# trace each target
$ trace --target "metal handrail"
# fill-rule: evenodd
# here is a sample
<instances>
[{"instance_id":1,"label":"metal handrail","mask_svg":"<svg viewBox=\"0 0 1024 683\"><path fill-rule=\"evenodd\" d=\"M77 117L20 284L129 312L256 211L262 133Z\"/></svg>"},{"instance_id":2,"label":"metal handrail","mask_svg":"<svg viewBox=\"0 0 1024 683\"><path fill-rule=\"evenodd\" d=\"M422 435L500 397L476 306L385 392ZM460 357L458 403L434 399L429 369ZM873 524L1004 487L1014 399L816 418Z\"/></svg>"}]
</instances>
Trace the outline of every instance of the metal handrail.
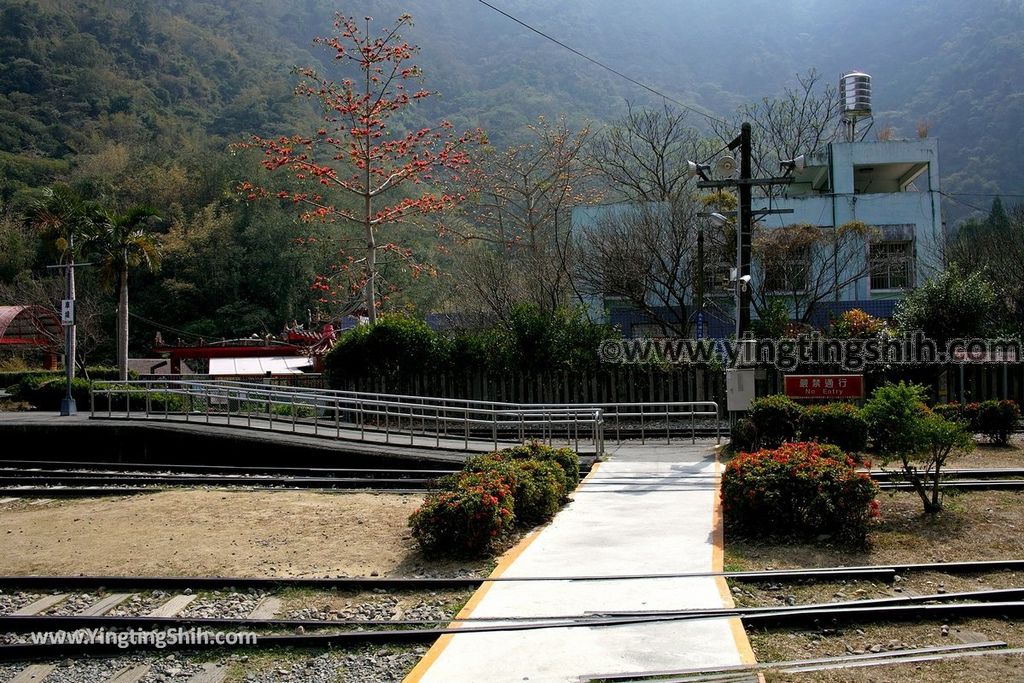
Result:
<instances>
[{"instance_id":1,"label":"metal handrail","mask_svg":"<svg viewBox=\"0 0 1024 683\"><path fill-rule=\"evenodd\" d=\"M392 434L407 434L414 445L418 422L422 436L430 436L431 426L434 444L439 447L443 431L446 439L449 429L463 425L463 448L468 450L471 443L487 442L497 448L509 425L519 432L523 425L547 429L549 443L564 442L579 447L582 426L583 442L590 441L598 453L603 451L603 423L601 410L574 406L540 409L530 406L504 406L500 407L440 405L414 400L393 400L342 395L337 393L301 391L274 385L175 380L158 382L150 381L95 383L91 389L92 415L96 416L98 398L107 397L106 417L122 417L122 412L112 410L116 396L124 396L124 417L140 416L138 410L133 411L133 398L141 397L145 399L141 417L158 416L163 420L178 419L178 412L169 410L169 397L179 396L188 398L189 410L180 410L186 422L194 411L193 398L202 397L206 423L222 414L229 425L233 414L245 418L246 427L263 428L263 418L253 419L253 406L258 403L260 415L265 412L269 430L274 430L275 406L282 406L286 415L290 414L290 431L299 431L299 424L311 424L315 436L320 435L324 415L334 428L334 438L342 438L342 424L346 424L346 438L368 441L383 431L385 443L390 443ZM489 427L490 438L485 439L474 434L472 428L483 429ZM153 411L154 397L163 396L162 409ZM308 409L311 415L300 415Z\"/></svg>"}]
</instances>

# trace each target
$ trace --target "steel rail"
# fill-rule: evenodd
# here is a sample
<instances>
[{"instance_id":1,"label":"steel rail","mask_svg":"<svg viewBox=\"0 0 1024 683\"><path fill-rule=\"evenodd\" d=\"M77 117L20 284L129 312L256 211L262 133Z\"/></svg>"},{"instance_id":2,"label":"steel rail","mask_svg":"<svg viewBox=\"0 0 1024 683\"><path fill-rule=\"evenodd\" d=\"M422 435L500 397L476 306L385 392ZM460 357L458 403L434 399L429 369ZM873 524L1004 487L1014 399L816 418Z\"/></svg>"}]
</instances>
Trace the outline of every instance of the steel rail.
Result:
<instances>
[{"instance_id":1,"label":"steel rail","mask_svg":"<svg viewBox=\"0 0 1024 683\"><path fill-rule=\"evenodd\" d=\"M0 487L23 485L75 487L119 486L142 486L147 485L189 487L203 486L222 487L271 487L303 489L360 488L386 489L399 487L428 489L437 484L437 478L332 477L334 478L226 476L186 474L178 475L164 475L142 474L138 475L77 473L31 476L5 476L0 471Z\"/></svg>"},{"instance_id":2,"label":"steel rail","mask_svg":"<svg viewBox=\"0 0 1024 683\"><path fill-rule=\"evenodd\" d=\"M784 668L824 665L846 662L856 663L894 659L904 659L918 655L992 650L992 654L1013 654L1016 650L997 650L993 648L1006 648L1008 644L1003 641L989 641L985 642L895 650L857 655L847 655L839 656L733 665L710 669L691 668L687 669L640 671L624 673L588 674L580 677L580 681L587 683L599 681L633 683L658 677L658 683L666 683L665 677L671 676L679 678L666 679L673 681L706 681L719 674L730 674L757 673L763 671L778 671L785 674Z\"/></svg>"},{"instance_id":3,"label":"steel rail","mask_svg":"<svg viewBox=\"0 0 1024 683\"><path fill-rule=\"evenodd\" d=\"M263 474L285 476L366 476L419 475L443 476L459 471L455 469L404 469L382 468L307 468L297 467L214 465L151 463L133 463L85 461L0 460L0 473L9 470L66 472L88 470L125 472L132 471L147 471L164 473L175 472L203 474L208 473L240 473L244 476ZM581 465L581 472L588 469L585 465Z\"/></svg>"},{"instance_id":4,"label":"steel rail","mask_svg":"<svg viewBox=\"0 0 1024 683\"><path fill-rule=\"evenodd\" d=\"M1024 613L1024 602L1009 602L962 603L929 605L901 605L864 608L835 606L825 609L809 609L789 612L778 610L742 614L735 610L709 610L682 615L657 615L649 617L599 618L541 621L490 625L418 629L382 630L347 630L332 634L256 635L257 647L327 647L372 643L429 643L441 635L527 631L577 627L594 628L688 620L739 618L744 624L771 627L817 623L823 620L854 622L915 619L971 615L1016 615ZM153 628L189 625L195 627L207 626L221 630L235 623L246 621L248 627L329 628L333 625L327 620L242 620L199 618L157 617L19 617L0 617L0 626L6 630L27 628L39 632L39 625L31 620L48 619L47 624L58 624L68 630L92 627L99 623L106 627L128 628L145 625ZM0 646L0 660L31 658L73 652L103 652L118 648L116 642L84 645L20 644ZM188 650L224 646L209 643L204 645L188 644ZM151 649L157 646L153 643L145 643L140 648Z\"/></svg>"}]
</instances>

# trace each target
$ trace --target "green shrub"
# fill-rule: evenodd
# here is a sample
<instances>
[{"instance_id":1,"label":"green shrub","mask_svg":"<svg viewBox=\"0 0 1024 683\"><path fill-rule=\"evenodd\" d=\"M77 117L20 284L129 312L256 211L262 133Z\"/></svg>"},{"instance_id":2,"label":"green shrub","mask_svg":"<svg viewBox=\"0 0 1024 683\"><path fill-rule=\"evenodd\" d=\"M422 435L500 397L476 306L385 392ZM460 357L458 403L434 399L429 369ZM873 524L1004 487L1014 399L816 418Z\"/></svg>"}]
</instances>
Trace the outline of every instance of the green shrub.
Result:
<instances>
[{"instance_id":1,"label":"green shrub","mask_svg":"<svg viewBox=\"0 0 1024 683\"><path fill-rule=\"evenodd\" d=\"M752 537L780 536L814 540L823 535L845 543L862 543L866 537L869 519L877 515L877 486L867 474L856 471L854 462L834 446L803 442L785 444L777 449L743 454L729 462L723 475L721 493L727 527L740 534Z\"/></svg>"},{"instance_id":2,"label":"green shrub","mask_svg":"<svg viewBox=\"0 0 1024 683\"><path fill-rule=\"evenodd\" d=\"M461 471L438 480L440 492L428 496L424 503L409 519L413 535L427 554L474 555L483 553L492 548L492 542L515 525L528 528L551 519L567 497L567 492L578 483L578 456L569 449L555 449L538 442L529 442L520 446L469 458Z\"/></svg>"},{"instance_id":3,"label":"green shrub","mask_svg":"<svg viewBox=\"0 0 1024 683\"><path fill-rule=\"evenodd\" d=\"M800 440L832 444L847 452L862 452L867 446L868 426L861 412L856 406L848 403L827 403L829 404L809 406L805 409L799 419Z\"/></svg>"},{"instance_id":4,"label":"green shrub","mask_svg":"<svg viewBox=\"0 0 1024 683\"><path fill-rule=\"evenodd\" d=\"M915 429L920 418L929 411L924 403L925 387L901 381L897 384L886 384L876 389L865 404L862 413L868 425L868 432L875 449L881 453L890 455L915 452L917 445L915 441Z\"/></svg>"},{"instance_id":5,"label":"green shrub","mask_svg":"<svg viewBox=\"0 0 1024 683\"><path fill-rule=\"evenodd\" d=\"M945 419L952 421L960 421L967 422L964 417L963 410L963 406L957 402L949 402L947 403L937 404L932 407L932 411L937 415Z\"/></svg>"},{"instance_id":6,"label":"green shrub","mask_svg":"<svg viewBox=\"0 0 1024 683\"><path fill-rule=\"evenodd\" d=\"M577 453L566 447L556 449L538 440L532 440L521 445L499 451L517 459L526 459L530 458L543 461L552 461L562 468L565 475L567 493L573 491L578 485L580 480L579 473L579 458Z\"/></svg>"},{"instance_id":7,"label":"green shrub","mask_svg":"<svg viewBox=\"0 0 1024 683\"><path fill-rule=\"evenodd\" d=\"M39 411L56 411L60 409L61 403L66 396L66 380L62 377L54 377L46 375L27 375L10 391L12 398L32 404ZM91 382L77 376L72 383L72 395L79 409L86 410L90 404L90 392Z\"/></svg>"},{"instance_id":8,"label":"green shrub","mask_svg":"<svg viewBox=\"0 0 1024 683\"><path fill-rule=\"evenodd\" d=\"M976 428L972 431L984 434L991 443L1002 445L1007 445L1013 432L1016 428L1020 417L1020 409L1014 401L1008 400L981 402L978 414Z\"/></svg>"},{"instance_id":9,"label":"green shrub","mask_svg":"<svg viewBox=\"0 0 1024 683\"><path fill-rule=\"evenodd\" d=\"M7 372L0 372L0 388L6 388L13 387L21 383L23 379L32 378L42 380L64 380L65 374L63 370L52 371L46 370L34 369L30 370ZM76 379L102 381L115 381L119 378L118 368L106 366L89 366L84 374L80 372L76 374ZM134 371L129 371L129 379L138 379L138 374Z\"/></svg>"},{"instance_id":10,"label":"green shrub","mask_svg":"<svg viewBox=\"0 0 1024 683\"><path fill-rule=\"evenodd\" d=\"M409 521L414 536L426 553L462 556L476 556L488 551L496 539L514 526L514 503L510 483L497 472L464 472L455 476L449 489L428 496L423 505L412 514Z\"/></svg>"},{"instance_id":11,"label":"green shrub","mask_svg":"<svg viewBox=\"0 0 1024 683\"><path fill-rule=\"evenodd\" d=\"M752 420L748 418L741 418L735 422L731 430L730 444L734 452L749 452L757 449L758 437L757 428Z\"/></svg>"},{"instance_id":12,"label":"green shrub","mask_svg":"<svg viewBox=\"0 0 1024 683\"><path fill-rule=\"evenodd\" d=\"M566 498L566 477L562 468L552 460L539 460L535 458L516 458L504 451L469 458L463 467L465 472L494 472L503 477L510 485L513 494L516 523L520 526L532 527L550 520Z\"/></svg>"},{"instance_id":13,"label":"green shrub","mask_svg":"<svg viewBox=\"0 0 1024 683\"><path fill-rule=\"evenodd\" d=\"M792 441L796 438L798 431L798 423L802 410L801 406L791 399L783 395L773 395L754 400L748 417L752 420L757 431L760 447L776 447L787 441Z\"/></svg>"}]
</instances>

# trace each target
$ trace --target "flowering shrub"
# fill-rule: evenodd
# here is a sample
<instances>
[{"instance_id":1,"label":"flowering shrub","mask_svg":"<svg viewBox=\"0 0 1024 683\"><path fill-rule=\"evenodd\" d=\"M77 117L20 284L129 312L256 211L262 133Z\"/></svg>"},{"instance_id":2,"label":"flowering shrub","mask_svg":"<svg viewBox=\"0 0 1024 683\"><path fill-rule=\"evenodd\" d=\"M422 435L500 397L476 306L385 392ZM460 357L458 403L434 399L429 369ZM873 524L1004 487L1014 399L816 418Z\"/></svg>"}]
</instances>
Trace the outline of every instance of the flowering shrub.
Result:
<instances>
[{"instance_id":1,"label":"flowering shrub","mask_svg":"<svg viewBox=\"0 0 1024 683\"><path fill-rule=\"evenodd\" d=\"M514 520L514 503L510 483L496 472L462 472L449 478L447 490L428 496L422 506L413 513L409 520L413 535L426 553L474 556L486 551L497 537L512 528Z\"/></svg>"},{"instance_id":2,"label":"flowering shrub","mask_svg":"<svg viewBox=\"0 0 1024 683\"><path fill-rule=\"evenodd\" d=\"M558 510L566 497L566 477L561 467L552 460L543 461L533 458L514 458L506 451L502 451L468 459L463 470L474 472L492 472L500 474L509 484L513 493L515 520L519 526L533 526L550 520Z\"/></svg>"},{"instance_id":3,"label":"flowering shrub","mask_svg":"<svg viewBox=\"0 0 1024 683\"><path fill-rule=\"evenodd\" d=\"M822 405L816 405L805 408L799 419L800 438L805 441L833 444L847 452L861 452L866 448L868 431L868 425L861 412L856 406L848 403L829 403Z\"/></svg>"},{"instance_id":4,"label":"flowering shrub","mask_svg":"<svg viewBox=\"0 0 1024 683\"><path fill-rule=\"evenodd\" d=\"M773 395L753 400L748 417L753 421L759 440L759 445L763 447L776 447L785 442L794 440L797 434L799 417L802 411L801 406L791 399L783 395Z\"/></svg>"},{"instance_id":5,"label":"flowering shrub","mask_svg":"<svg viewBox=\"0 0 1024 683\"><path fill-rule=\"evenodd\" d=\"M1006 445L1017 426L1020 416L1019 406L1013 400L990 400L963 404L956 402L936 405L932 411L948 420L962 422L971 433L982 433L991 443Z\"/></svg>"},{"instance_id":6,"label":"flowering shrub","mask_svg":"<svg viewBox=\"0 0 1024 683\"><path fill-rule=\"evenodd\" d=\"M977 421L977 432L984 434L991 443L1007 445L1011 435L1016 428L1020 415L1020 409L1013 400L1005 400L997 401L993 400L981 403Z\"/></svg>"},{"instance_id":7,"label":"flowering shrub","mask_svg":"<svg viewBox=\"0 0 1024 683\"><path fill-rule=\"evenodd\" d=\"M413 535L426 553L461 556L482 554L492 549L494 542L516 526L528 528L551 519L566 500L568 492L577 486L579 478L579 460L577 454L569 449L554 449L540 442L529 442L523 445L467 459L462 471L441 479L439 483L441 491L427 497L422 506L413 513L409 521Z\"/></svg>"},{"instance_id":8,"label":"flowering shrub","mask_svg":"<svg viewBox=\"0 0 1024 683\"><path fill-rule=\"evenodd\" d=\"M543 461L551 461L557 464L563 470L566 480L566 493L573 490L579 485L579 459L577 454L569 448L562 448L556 449L538 440L532 440L521 445L499 451L516 459L530 458Z\"/></svg>"},{"instance_id":9,"label":"flowering shrub","mask_svg":"<svg viewBox=\"0 0 1024 683\"><path fill-rule=\"evenodd\" d=\"M848 339L857 338L868 338L876 336L885 329L884 321L871 315L860 309L851 309L841 314L838 318L833 320L831 333L834 338Z\"/></svg>"},{"instance_id":10,"label":"flowering shrub","mask_svg":"<svg viewBox=\"0 0 1024 683\"><path fill-rule=\"evenodd\" d=\"M813 539L823 534L846 543L862 543L866 536L869 520L878 514L877 486L866 473L856 471L854 461L835 446L805 442L787 443L778 449L745 453L730 461L723 476L721 493L727 528L750 537L778 535Z\"/></svg>"}]
</instances>

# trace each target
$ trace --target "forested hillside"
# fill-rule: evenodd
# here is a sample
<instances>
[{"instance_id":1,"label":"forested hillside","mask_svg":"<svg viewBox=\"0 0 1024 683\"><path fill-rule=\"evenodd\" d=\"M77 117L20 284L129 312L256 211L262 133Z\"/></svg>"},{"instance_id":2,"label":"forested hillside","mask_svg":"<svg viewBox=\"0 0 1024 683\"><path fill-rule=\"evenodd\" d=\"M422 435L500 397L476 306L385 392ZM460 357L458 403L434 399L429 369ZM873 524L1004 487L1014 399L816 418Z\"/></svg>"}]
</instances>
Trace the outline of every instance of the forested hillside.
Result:
<instances>
[{"instance_id":1,"label":"forested hillside","mask_svg":"<svg viewBox=\"0 0 1024 683\"><path fill-rule=\"evenodd\" d=\"M247 203L237 192L238 183L259 174L257 158L229 147L249 135L315 131L318 117L312 105L293 96L295 65L332 69L311 39L327 33L335 10L384 25L407 10L416 20L404 37L420 46L426 87L440 92L412 110L407 127L449 118L457 130L483 127L496 149L528 139L527 127L542 115L553 121L561 113L574 130L592 120L596 131L625 112L627 101L641 107L661 104L660 98L559 47L479 2L468 0L383 0L352 2L317 0L0 0L0 199L2 203L0 282L12 293L50 259L19 213L47 186L62 181L111 206L151 205L159 212L165 263L159 275L138 273L134 313L191 334L217 335L274 328L318 305L308 283L338 258L327 228L299 224L290 206ZM732 119L738 106L780 93L799 74L815 68L832 84L844 70L859 69L874 75L876 129L892 126L897 136L914 137L921 121L939 138L947 216L956 221L977 206L987 210L993 194L1024 195L1024 97L1018 79L1024 71L1024 11L1015 0L834 3L828 0L751 0L729 3L665 0L625 3L614 0L504 0L492 4L710 117ZM415 294L394 303L430 309L446 289L408 282ZM687 123L709 133L707 118L691 111ZM142 323L132 334L148 336L156 330Z\"/></svg>"}]
</instances>

